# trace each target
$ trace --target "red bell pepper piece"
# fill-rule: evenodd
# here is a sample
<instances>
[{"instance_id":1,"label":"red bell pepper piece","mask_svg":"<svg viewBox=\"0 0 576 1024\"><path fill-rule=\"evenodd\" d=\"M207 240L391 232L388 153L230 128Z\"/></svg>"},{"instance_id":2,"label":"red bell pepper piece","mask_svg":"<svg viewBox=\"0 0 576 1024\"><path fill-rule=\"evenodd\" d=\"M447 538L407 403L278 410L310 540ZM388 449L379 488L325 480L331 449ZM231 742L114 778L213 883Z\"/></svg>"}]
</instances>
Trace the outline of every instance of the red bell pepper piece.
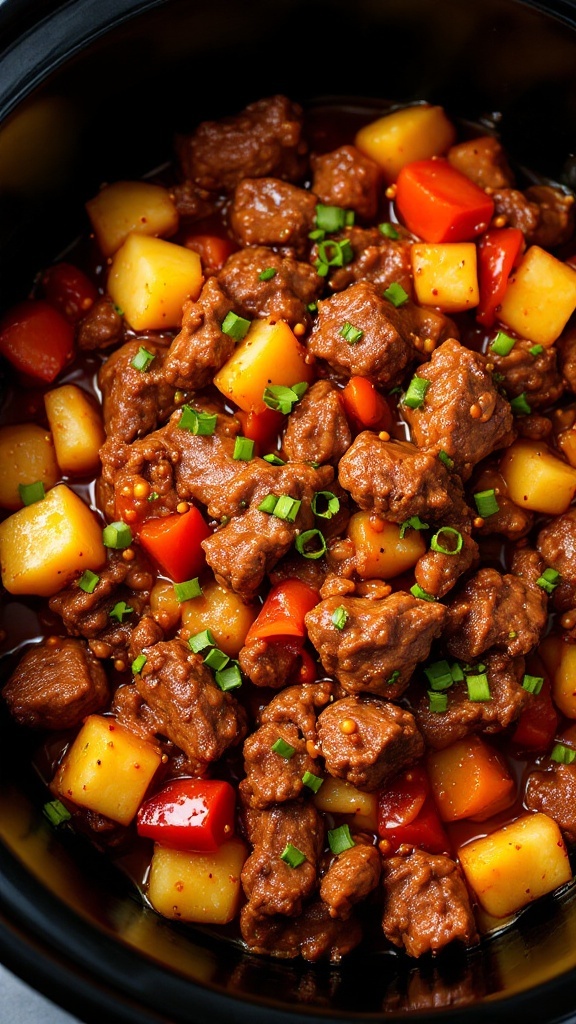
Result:
<instances>
[{"instance_id":1,"label":"red bell pepper piece","mask_svg":"<svg viewBox=\"0 0 576 1024\"><path fill-rule=\"evenodd\" d=\"M230 238L215 234L196 231L198 232L190 232L186 235L184 243L186 247L195 251L200 255L203 269L206 274L215 274L221 270L229 256L239 248Z\"/></svg>"},{"instance_id":2,"label":"red bell pepper piece","mask_svg":"<svg viewBox=\"0 0 576 1024\"><path fill-rule=\"evenodd\" d=\"M318 666L308 651L302 646L299 652L300 658L300 663L298 668L295 672L290 682L297 685L308 683L312 683L316 681L318 677Z\"/></svg>"},{"instance_id":3,"label":"red bell pepper piece","mask_svg":"<svg viewBox=\"0 0 576 1024\"><path fill-rule=\"evenodd\" d=\"M397 179L395 201L399 216L409 231L428 242L447 242L470 241L486 230L494 214L494 202L484 191L444 159L427 159L413 162L404 166Z\"/></svg>"},{"instance_id":4,"label":"red bell pepper piece","mask_svg":"<svg viewBox=\"0 0 576 1024\"><path fill-rule=\"evenodd\" d=\"M542 688L538 694L532 694L528 706L521 712L511 737L511 741L517 749L538 753L547 751L554 740L559 722L559 716L552 701L550 680L545 675Z\"/></svg>"},{"instance_id":5,"label":"red bell pepper piece","mask_svg":"<svg viewBox=\"0 0 576 1024\"><path fill-rule=\"evenodd\" d=\"M205 555L200 543L212 534L210 528L197 508L192 507L183 514L175 513L162 517L146 520L140 528L137 535L139 541L170 579L178 583L198 577L205 567Z\"/></svg>"},{"instance_id":6,"label":"red bell pepper piece","mask_svg":"<svg viewBox=\"0 0 576 1024\"><path fill-rule=\"evenodd\" d=\"M242 426L242 434L255 442L259 453L265 454L276 451L278 435L283 425L285 418L283 414L276 410L267 408L260 412L237 410L235 414Z\"/></svg>"},{"instance_id":7,"label":"red bell pepper piece","mask_svg":"<svg viewBox=\"0 0 576 1024\"><path fill-rule=\"evenodd\" d=\"M83 317L95 302L98 296L98 292L95 286L81 270L73 265L65 262L61 262L46 269L41 277L41 284L43 295L47 302L61 312L71 323L75 323Z\"/></svg>"},{"instance_id":8,"label":"red bell pepper piece","mask_svg":"<svg viewBox=\"0 0 576 1024\"><path fill-rule=\"evenodd\" d=\"M9 310L0 322L0 353L20 372L36 380L51 383L71 360L74 353L74 332L72 324L56 309L45 300L25 300Z\"/></svg>"},{"instance_id":9,"label":"red bell pepper piece","mask_svg":"<svg viewBox=\"0 0 576 1024\"><path fill-rule=\"evenodd\" d=\"M380 792L378 807L378 835L390 843L390 852L395 852L403 843L418 847L432 853L450 853L450 843L436 807L426 771L422 766L418 765L405 771L394 778L389 786Z\"/></svg>"},{"instance_id":10,"label":"red bell pepper piece","mask_svg":"<svg viewBox=\"0 0 576 1024\"><path fill-rule=\"evenodd\" d=\"M489 229L478 241L478 275L480 299L476 311L476 320L486 327L492 327L497 317L497 311L507 286L508 278L522 251L524 243L524 237L522 231L516 228Z\"/></svg>"},{"instance_id":11,"label":"red bell pepper piece","mask_svg":"<svg viewBox=\"0 0 576 1024\"><path fill-rule=\"evenodd\" d=\"M163 789L146 800L141 806L137 814L136 825L138 834L169 848L200 852L213 852L234 833L235 802L235 791L232 785L224 780L181 778L168 783Z\"/></svg>"},{"instance_id":12,"label":"red bell pepper piece","mask_svg":"<svg viewBox=\"0 0 576 1024\"><path fill-rule=\"evenodd\" d=\"M357 430L368 429L389 431L392 427L393 419L391 409L386 399L367 378L353 375L340 393L345 413L351 424Z\"/></svg>"},{"instance_id":13,"label":"red bell pepper piece","mask_svg":"<svg viewBox=\"0 0 576 1024\"><path fill-rule=\"evenodd\" d=\"M246 634L245 646L257 640L287 637L305 638L306 634L304 617L318 602L320 598L317 591L297 578L289 578L273 586L269 592L259 613Z\"/></svg>"}]
</instances>

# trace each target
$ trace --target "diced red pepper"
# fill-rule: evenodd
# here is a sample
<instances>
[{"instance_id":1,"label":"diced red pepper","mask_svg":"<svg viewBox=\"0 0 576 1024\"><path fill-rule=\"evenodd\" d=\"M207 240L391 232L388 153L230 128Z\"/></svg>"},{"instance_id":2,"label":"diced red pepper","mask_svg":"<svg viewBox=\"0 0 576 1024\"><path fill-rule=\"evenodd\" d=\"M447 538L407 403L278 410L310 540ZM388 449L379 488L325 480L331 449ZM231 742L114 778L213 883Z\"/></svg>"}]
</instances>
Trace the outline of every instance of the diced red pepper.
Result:
<instances>
[{"instance_id":1,"label":"diced red pepper","mask_svg":"<svg viewBox=\"0 0 576 1024\"><path fill-rule=\"evenodd\" d=\"M223 780L183 778L168 783L163 789L146 800L139 809L136 821L138 835L154 840L163 846L181 850L201 852L213 852L234 833L235 791L231 784Z\"/></svg>"},{"instance_id":2,"label":"diced red pepper","mask_svg":"<svg viewBox=\"0 0 576 1024\"><path fill-rule=\"evenodd\" d=\"M236 415L242 425L242 434L256 443L258 454L266 454L276 451L278 435L285 421L284 415L276 410L267 408L260 412L248 412L241 410L237 410Z\"/></svg>"},{"instance_id":3,"label":"diced red pepper","mask_svg":"<svg viewBox=\"0 0 576 1024\"><path fill-rule=\"evenodd\" d=\"M41 277L41 284L43 295L47 302L64 315L71 323L75 323L85 315L97 299L98 292L95 286L81 270L73 265L65 262L61 262L46 269Z\"/></svg>"},{"instance_id":4,"label":"diced red pepper","mask_svg":"<svg viewBox=\"0 0 576 1024\"><path fill-rule=\"evenodd\" d=\"M531 695L528 705L521 713L511 736L511 742L520 751L529 751L535 753L545 752L549 749L555 737L559 722L559 716L552 701L550 680L544 675L544 682L540 693Z\"/></svg>"},{"instance_id":5,"label":"diced red pepper","mask_svg":"<svg viewBox=\"0 0 576 1024\"><path fill-rule=\"evenodd\" d=\"M0 322L0 352L20 372L36 380L51 383L71 360L74 353L74 330L72 324L56 309L45 300L25 300L9 310Z\"/></svg>"},{"instance_id":6,"label":"diced red pepper","mask_svg":"<svg viewBox=\"0 0 576 1024\"><path fill-rule=\"evenodd\" d=\"M298 668L291 679L291 683L300 685L307 683L312 683L316 681L318 677L318 666L308 651L303 646L299 652L300 658L300 663Z\"/></svg>"},{"instance_id":7,"label":"diced red pepper","mask_svg":"<svg viewBox=\"0 0 576 1024\"><path fill-rule=\"evenodd\" d=\"M486 327L492 327L497 317L497 310L502 300L508 281L509 275L516 264L524 246L524 237L520 229L514 228L489 229L478 241L478 275L480 299L476 311L476 320Z\"/></svg>"},{"instance_id":8,"label":"diced red pepper","mask_svg":"<svg viewBox=\"0 0 576 1024\"><path fill-rule=\"evenodd\" d=\"M395 852L403 843L418 847L432 853L450 853L450 843L436 807L426 771L421 765L416 765L395 777L388 786L380 792L378 807L378 833L381 839L387 840L390 845L390 852Z\"/></svg>"},{"instance_id":9,"label":"diced red pepper","mask_svg":"<svg viewBox=\"0 0 576 1024\"><path fill-rule=\"evenodd\" d=\"M367 378L359 376L352 376L340 394L346 415L353 427L357 430L368 429L389 431L392 427L393 419L390 406L386 399Z\"/></svg>"},{"instance_id":10,"label":"diced red pepper","mask_svg":"<svg viewBox=\"0 0 576 1024\"><path fill-rule=\"evenodd\" d=\"M304 617L320 600L318 592L307 584L296 578L290 578L280 582L271 588L257 617L250 627L245 639L245 645L257 640L287 637L305 638L306 634Z\"/></svg>"},{"instance_id":11,"label":"diced red pepper","mask_svg":"<svg viewBox=\"0 0 576 1024\"><path fill-rule=\"evenodd\" d=\"M204 274L215 274L221 270L229 256L239 248L230 238L212 233L196 231L191 231L185 235L184 244L187 248L194 250L200 255Z\"/></svg>"},{"instance_id":12,"label":"diced red pepper","mask_svg":"<svg viewBox=\"0 0 576 1024\"><path fill-rule=\"evenodd\" d=\"M486 231L494 214L494 202L486 193L445 159L427 159L413 162L404 166L397 179L395 201L397 212L408 230L427 242L448 242L469 241Z\"/></svg>"},{"instance_id":13,"label":"diced red pepper","mask_svg":"<svg viewBox=\"0 0 576 1024\"><path fill-rule=\"evenodd\" d=\"M199 576L205 567L205 555L200 543L212 534L210 528L197 508L192 507L184 514L174 513L160 518L148 519L141 527L137 535L139 541L170 579L176 582L184 582Z\"/></svg>"}]
</instances>

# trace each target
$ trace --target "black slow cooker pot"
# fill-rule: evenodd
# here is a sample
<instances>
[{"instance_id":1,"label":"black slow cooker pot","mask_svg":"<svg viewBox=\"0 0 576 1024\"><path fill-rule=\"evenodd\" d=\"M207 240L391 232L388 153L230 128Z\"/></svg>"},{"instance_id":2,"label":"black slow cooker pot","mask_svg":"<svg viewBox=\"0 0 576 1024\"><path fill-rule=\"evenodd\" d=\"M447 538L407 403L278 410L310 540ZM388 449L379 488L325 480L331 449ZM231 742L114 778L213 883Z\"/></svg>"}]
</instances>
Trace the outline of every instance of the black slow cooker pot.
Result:
<instances>
[{"instance_id":1,"label":"black slow cooker pot","mask_svg":"<svg viewBox=\"0 0 576 1024\"><path fill-rule=\"evenodd\" d=\"M59 254L83 226L83 203L105 179L136 177L167 160L175 130L191 129L199 120L234 112L253 100L279 91L301 101L344 94L406 102L423 99L444 105L453 117L494 125L517 163L576 186L576 8L571 0L354 0L243 0L143 0L0 0L0 310L25 296L36 269ZM0 958L9 968L84 1021L112 1024L203 1024L208 1021L283 1024L352 1021L549 1024L576 1019L576 896L544 899L523 914L513 928L492 937L468 954L452 951L418 963L388 953L354 954L339 968L248 956L235 942L192 927L174 926L142 907L126 880L83 844L51 831L41 815L43 795L29 766L28 742L2 718L0 750Z\"/></svg>"}]
</instances>

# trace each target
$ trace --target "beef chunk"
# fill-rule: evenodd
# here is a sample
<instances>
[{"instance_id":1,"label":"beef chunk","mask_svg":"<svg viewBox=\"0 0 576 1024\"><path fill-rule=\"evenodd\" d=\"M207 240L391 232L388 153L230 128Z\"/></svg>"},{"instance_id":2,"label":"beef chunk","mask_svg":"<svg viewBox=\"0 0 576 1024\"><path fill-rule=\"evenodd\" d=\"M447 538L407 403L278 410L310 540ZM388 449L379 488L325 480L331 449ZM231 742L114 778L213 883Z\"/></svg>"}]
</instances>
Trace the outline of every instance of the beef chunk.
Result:
<instances>
[{"instance_id":1,"label":"beef chunk","mask_svg":"<svg viewBox=\"0 0 576 1024\"><path fill-rule=\"evenodd\" d=\"M402 287L411 300L414 296L413 276L411 258L411 238L404 234L402 228L398 228L399 239L389 239L380 232L378 228L353 226L347 229L339 236L339 241L348 241L352 254L352 259L342 267L330 267L328 278L329 288L335 292L342 291L354 282L367 281L375 285L382 292L394 283ZM445 319L440 315L436 315L438 323ZM317 249L312 253L315 259L319 255Z\"/></svg>"},{"instance_id":2,"label":"beef chunk","mask_svg":"<svg viewBox=\"0 0 576 1024\"><path fill-rule=\"evenodd\" d=\"M494 653L484 659L490 692L490 699L486 701L470 701L465 680L454 684L446 691L448 703L446 711L440 714L430 710L429 700L425 692L414 696L413 703L416 720L427 744L435 749L443 749L458 740L477 732L490 734L499 732L514 722L530 702L531 694L522 687L525 665L523 657L511 659L506 654Z\"/></svg>"},{"instance_id":3,"label":"beef chunk","mask_svg":"<svg viewBox=\"0 0 576 1024\"><path fill-rule=\"evenodd\" d=\"M245 777L238 785L243 804L253 808L263 809L272 805L295 799L300 796L304 788L302 777L306 772L315 773L315 765L306 748L306 744L296 725L289 723L266 723L262 725L245 740L243 749ZM273 748L278 741L284 741L294 752L288 757L276 752Z\"/></svg>"},{"instance_id":4,"label":"beef chunk","mask_svg":"<svg viewBox=\"0 0 576 1024\"><path fill-rule=\"evenodd\" d=\"M345 850L334 858L321 882L320 895L323 902L327 905L331 917L345 920L349 918L354 906L372 892L379 884L381 872L381 856L378 850L366 836L354 835L355 845Z\"/></svg>"},{"instance_id":5,"label":"beef chunk","mask_svg":"<svg viewBox=\"0 0 576 1024\"><path fill-rule=\"evenodd\" d=\"M441 604L418 599L400 591L385 598L374 600L361 597L333 597L323 600L305 616L305 620L311 642L316 647L327 674L335 676L348 693L369 692L394 700L404 691L417 664L428 657L433 640L440 635L447 611ZM342 607L347 616L344 626L341 630L336 628L333 621L334 613Z\"/></svg>"},{"instance_id":6,"label":"beef chunk","mask_svg":"<svg viewBox=\"0 0 576 1024\"><path fill-rule=\"evenodd\" d=\"M418 957L425 953L437 952L455 940L470 946L479 941L468 891L458 865L448 856L430 854L417 848L385 859L383 865L384 910L382 924L385 937L395 945L406 950L409 956Z\"/></svg>"},{"instance_id":7,"label":"beef chunk","mask_svg":"<svg viewBox=\"0 0 576 1024\"><path fill-rule=\"evenodd\" d=\"M503 377L501 384L507 395L512 398L524 393L531 408L545 408L557 402L564 390L564 383L558 369L556 349L552 347L546 348L537 356L532 355L530 349L534 347L532 341L518 339L507 356L500 356L489 350L490 361L494 364L495 371Z\"/></svg>"},{"instance_id":8,"label":"beef chunk","mask_svg":"<svg viewBox=\"0 0 576 1024\"><path fill-rule=\"evenodd\" d=\"M124 325L123 317L109 296L102 296L96 300L84 317L79 321L76 331L76 345L82 351L90 351L104 349L120 343L123 339Z\"/></svg>"},{"instance_id":9,"label":"beef chunk","mask_svg":"<svg viewBox=\"0 0 576 1024\"><path fill-rule=\"evenodd\" d=\"M493 136L480 136L457 144L451 147L447 154L447 159L452 166L471 180L482 189L502 189L511 187L514 183L514 174L508 162L506 154L500 142Z\"/></svg>"},{"instance_id":10,"label":"beef chunk","mask_svg":"<svg viewBox=\"0 0 576 1024\"><path fill-rule=\"evenodd\" d=\"M242 647L238 656L239 663L243 672L255 686L279 689L286 685L297 668L300 661L300 656L297 645L287 645L282 641L278 641L263 639L257 639Z\"/></svg>"},{"instance_id":11,"label":"beef chunk","mask_svg":"<svg viewBox=\"0 0 576 1024\"><path fill-rule=\"evenodd\" d=\"M176 639L158 643L148 649L146 662L141 672L135 679L136 689L152 710L160 724L159 730L185 752L191 762L197 762L197 774L204 774L208 764L219 759L227 749L241 741L246 733L246 715L243 708L231 694L221 690L215 682L212 674L200 655L193 653L185 642Z\"/></svg>"},{"instance_id":12,"label":"beef chunk","mask_svg":"<svg viewBox=\"0 0 576 1024\"><path fill-rule=\"evenodd\" d=\"M302 178L307 166L307 147L302 134L302 109L285 96L277 95L255 101L238 114L215 121L203 121L190 136L180 135L174 140L183 178L207 190L230 192L243 178L273 175L284 180L297 181Z\"/></svg>"},{"instance_id":13,"label":"beef chunk","mask_svg":"<svg viewBox=\"0 0 576 1024\"><path fill-rule=\"evenodd\" d=\"M546 185L534 185L526 188L525 195L528 201L536 203L539 209L539 215L538 222L534 230L529 233L527 240L528 244L535 244L548 249L553 249L570 241L574 232L575 216L574 195L552 186Z\"/></svg>"},{"instance_id":14,"label":"beef chunk","mask_svg":"<svg viewBox=\"0 0 576 1024\"><path fill-rule=\"evenodd\" d=\"M336 464L351 444L351 431L339 395L338 389L327 380L318 380L304 395L289 417L283 440L283 446L288 459L294 461Z\"/></svg>"},{"instance_id":15,"label":"beef chunk","mask_svg":"<svg viewBox=\"0 0 576 1024\"><path fill-rule=\"evenodd\" d=\"M508 495L507 485L495 462L485 462L473 476L469 489L472 494L494 489L499 510L484 518L481 525L475 522L475 530L481 535L499 534L511 540L517 540L529 533L534 522L534 513L527 509L521 508L514 504Z\"/></svg>"},{"instance_id":16,"label":"beef chunk","mask_svg":"<svg viewBox=\"0 0 576 1024\"><path fill-rule=\"evenodd\" d=\"M421 451L412 443L392 440L383 442L375 432L366 430L358 435L340 461L338 469L338 481L347 490L361 509L375 512L388 520L401 523L413 516L419 516L424 522L439 522L443 524L464 518L467 514L462 485L456 475L451 473L436 455Z\"/></svg>"},{"instance_id":17,"label":"beef chunk","mask_svg":"<svg viewBox=\"0 0 576 1024\"><path fill-rule=\"evenodd\" d=\"M229 213L230 226L237 241L243 246L267 246L290 247L294 255L306 256L310 245L309 234L315 223L317 198L309 191L272 177L244 178L235 189Z\"/></svg>"},{"instance_id":18,"label":"beef chunk","mask_svg":"<svg viewBox=\"0 0 576 1024\"><path fill-rule=\"evenodd\" d=\"M84 717L105 708L109 698L109 688L106 674L100 663L92 654L84 641L78 639L53 637L27 650L3 688L2 695L12 715L20 725L36 729L58 730L72 728L81 724Z\"/></svg>"},{"instance_id":19,"label":"beef chunk","mask_svg":"<svg viewBox=\"0 0 576 1024\"><path fill-rule=\"evenodd\" d=\"M314 900L305 906L300 916L287 918L280 915L262 918L253 914L250 904L244 907L241 913L241 926L242 936L249 950L254 953L267 954L282 958L294 958L300 955L305 961L316 962L323 958L336 965L361 942L362 930L358 921L349 917L345 922L331 917L327 906L321 900Z\"/></svg>"},{"instance_id":20,"label":"beef chunk","mask_svg":"<svg viewBox=\"0 0 576 1024\"><path fill-rule=\"evenodd\" d=\"M419 447L437 454L441 449L453 460L455 469L463 479L468 479L474 466L493 451L510 443L513 439L513 418L509 404L496 390L484 357L462 346L455 339L448 339L434 353L430 361L418 369L417 376L429 381L422 407L413 409L403 405L402 411L411 431L412 439Z\"/></svg>"},{"instance_id":21,"label":"beef chunk","mask_svg":"<svg viewBox=\"0 0 576 1024\"><path fill-rule=\"evenodd\" d=\"M499 219L499 223L520 229L527 239L536 230L540 216L539 206L536 202L528 200L524 193L514 188L503 188L493 191L492 196L495 206L495 216Z\"/></svg>"},{"instance_id":22,"label":"beef chunk","mask_svg":"<svg viewBox=\"0 0 576 1024\"><path fill-rule=\"evenodd\" d=\"M184 303L181 330L173 340L163 366L164 379L173 387L198 390L210 383L214 375L231 356L235 345L234 339L222 332L221 325L233 306L214 277L208 277L197 300Z\"/></svg>"},{"instance_id":23,"label":"beef chunk","mask_svg":"<svg viewBox=\"0 0 576 1024\"><path fill-rule=\"evenodd\" d=\"M378 213L382 176L381 169L371 158L362 153L354 145L344 145L327 153L312 156L311 163L313 173L312 190L322 204L353 210L361 220L372 221Z\"/></svg>"},{"instance_id":24,"label":"beef chunk","mask_svg":"<svg viewBox=\"0 0 576 1024\"><path fill-rule=\"evenodd\" d=\"M148 601L156 576L143 553L139 552L134 560L126 561L120 552L114 552L109 555L108 562L98 575L98 581L92 593L87 593L79 587L77 581L48 599L50 610L61 616L67 633L91 639L98 637L111 626L110 612L118 600L123 598L137 616L143 613Z\"/></svg>"},{"instance_id":25,"label":"beef chunk","mask_svg":"<svg viewBox=\"0 0 576 1024\"><path fill-rule=\"evenodd\" d=\"M576 586L576 509L572 509L554 518L539 531L536 542L538 551L548 566L557 570L565 581Z\"/></svg>"},{"instance_id":26,"label":"beef chunk","mask_svg":"<svg viewBox=\"0 0 576 1024\"><path fill-rule=\"evenodd\" d=\"M109 357L99 371L98 382L102 392L103 414L106 433L117 437L127 443L152 431L167 419L179 404L176 398L174 386L166 381L163 371L166 349L150 340L136 339L126 343ZM134 368L131 362L142 346L155 357L148 370L144 371Z\"/></svg>"},{"instance_id":27,"label":"beef chunk","mask_svg":"<svg viewBox=\"0 0 576 1024\"><path fill-rule=\"evenodd\" d=\"M542 812L555 820L569 843L576 844L576 764L551 763L546 769L531 771L527 779L525 800L527 808L532 811Z\"/></svg>"},{"instance_id":28,"label":"beef chunk","mask_svg":"<svg viewBox=\"0 0 576 1024\"><path fill-rule=\"evenodd\" d=\"M481 568L469 581L448 608L444 634L447 648L450 654L467 662L472 662L493 647L506 651L511 657L527 654L540 640L547 622L547 595L541 587L514 574L502 574L493 568Z\"/></svg>"},{"instance_id":29,"label":"beef chunk","mask_svg":"<svg viewBox=\"0 0 576 1024\"><path fill-rule=\"evenodd\" d=\"M249 319L256 317L262 319L284 320L292 327L299 325L310 326L310 316L307 306L318 298L323 286L322 279L310 264L296 259L290 255L282 255L262 246L253 246L234 253L228 258L218 276L219 282L233 304L235 312ZM274 277L262 281L259 276L267 269L275 270Z\"/></svg>"},{"instance_id":30,"label":"beef chunk","mask_svg":"<svg viewBox=\"0 0 576 1024\"><path fill-rule=\"evenodd\" d=\"M291 546L296 536L296 526L260 511L255 506L241 516L236 517L201 543L208 561L218 582L239 594L245 602L249 603L255 598L262 583L269 571Z\"/></svg>"},{"instance_id":31,"label":"beef chunk","mask_svg":"<svg viewBox=\"0 0 576 1024\"><path fill-rule=\"evenodd\" d=\"M469 532L469 523L460 523L458 532L463 542L460 551L452 550L449 545L457 543L457 537L447 531L439 535L438 542L451 553L440 552L431 548L418 560L414 570L416 583L424 590L438 599L443 598L456 584L461 576L472 568L476 568L479 563L479 546Z\"/></svg>"},{"instance_id":32,"label":"beef chunk","mask_svg":"<svg viewBox=\"0 0 576 1024\"><path fill-rule=\"evenodd\" d=\"M338 685L330 680L324 680L313 684L309 683L290 686L280 692L266 705L261 714L261 722L278 724L287 723L294 723L303 737L313 743L317 740L317 714L340 694Z\"/></svg>"},{"instance_id":33,"label":"beef chunk","mask_svg":"<svg viewBox=\"0 0 576 1024\"><path fill-rule=\"evenodd\" d=\"M358 788L369 792L377 789L390 778L419 759L424 754L424 744L412 713L392 703L376 697L349 696L336 701L320 713L318 720L318 739L328 772L336 778L341 778Z\"/></svg>"},{"instance_id":34,"label":"beef chunk","mask_svg":"<svg viewBox=\"0 0 576 1024\"><path fill-rule=\"evenodd\" d=\"M177 184L170 189L170 195L177 209L180 216L190 222L195 222L210 217L218 210L219 200L213 193L196 185L192 181L188 180Z\"/></svg>"}]
</instances>

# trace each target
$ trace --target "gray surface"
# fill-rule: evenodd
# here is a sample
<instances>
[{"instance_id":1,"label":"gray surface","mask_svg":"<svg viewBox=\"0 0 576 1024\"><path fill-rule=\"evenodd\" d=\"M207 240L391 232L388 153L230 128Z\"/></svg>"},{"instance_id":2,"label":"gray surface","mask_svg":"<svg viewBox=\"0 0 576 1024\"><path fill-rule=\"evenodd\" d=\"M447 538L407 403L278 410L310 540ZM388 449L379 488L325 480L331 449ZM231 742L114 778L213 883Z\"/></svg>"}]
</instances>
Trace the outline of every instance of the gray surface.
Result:
<instances>
[{"instance_id":1,"label":"gray surface","mask_svg":"<svg viewBox=\"0 0 576 1024\"><path fill-rule=\"evenodd\" d=\"M77 1019L53 1004L0 965L0 1020L14 1024L77 1024Z\"/></svg>"}]
</instances>

